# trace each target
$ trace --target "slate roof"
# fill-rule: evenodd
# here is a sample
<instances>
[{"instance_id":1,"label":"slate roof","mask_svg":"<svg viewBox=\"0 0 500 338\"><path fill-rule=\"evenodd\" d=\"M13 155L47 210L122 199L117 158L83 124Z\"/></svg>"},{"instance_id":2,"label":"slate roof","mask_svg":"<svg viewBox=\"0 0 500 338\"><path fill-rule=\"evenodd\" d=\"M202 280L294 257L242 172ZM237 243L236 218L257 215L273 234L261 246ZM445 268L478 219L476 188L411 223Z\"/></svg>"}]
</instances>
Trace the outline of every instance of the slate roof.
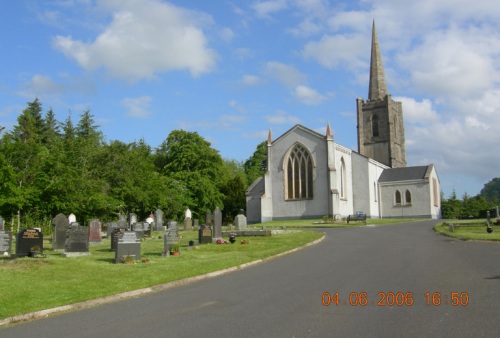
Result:
<instances>
[{"instance_id":1,"label":"slate roof","mask_svg":"<svg viewBox=\"0 0 500 338\"><path fill-rule=\"evenodd\" d=\"M384 169L379 179L379 182L391 182L412 180L425 179L427 176L428 171L430 171L432 164L427 166L417 166L397 168L392 168Z\"/></svg>"}]
</instances>

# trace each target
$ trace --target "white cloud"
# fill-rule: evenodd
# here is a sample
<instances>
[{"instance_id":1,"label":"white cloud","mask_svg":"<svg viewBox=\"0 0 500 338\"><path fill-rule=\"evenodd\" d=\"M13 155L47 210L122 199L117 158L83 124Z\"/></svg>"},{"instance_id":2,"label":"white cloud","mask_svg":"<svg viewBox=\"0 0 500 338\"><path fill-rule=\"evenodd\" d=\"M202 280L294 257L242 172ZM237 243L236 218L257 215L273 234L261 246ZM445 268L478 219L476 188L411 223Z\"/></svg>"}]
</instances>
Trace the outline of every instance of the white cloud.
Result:
<instances>
[{"instance_id":1,"label":"white cloud","mask_svg":"<svg viewBox=\"0 0 500 338\"><path fill-rule=\"evenodd\" d=\"M268 62L265 67L264 72L266 75L272 78L289 87L294 87L298 85L306 79L305 75L293 67L282 63L272 61L274 62Z\"/></svg>"},{"instance_id":2,"label":"white cloud","mask_svg":"<svg viewBox=\"0 0 500 338\"><path fill-rule=\"evenodd\" d=\"M366 65L366 56L361 57L362 53L360 52L367 50L366 46L369 46L369 38L363 35L358 34L354 35L326 35L322 37L320 41L309 42L303 49L302 54L306 59L313 59L326 68L333 69L341 65L346 65L351 69L357 69Z\"/></svg>"},{"instance_id":3,"label":"white cloud","mask_svg":"<svg viewBox=\"0 0 500 338\"><path fill-rule=\"evenodd\" d=\"M233 55L237 58L242 61L254 57L254 52L251 50L247 48L238 48L233 51Z\"/></svg>"},{"instance_id":4,"label":"white cloud","mask_svg":"<svg viewBox=\"0 0 500 338\"><path fill-rule=\"evenodd\" d=\"M76 76L74 77L70 77L62 75L58 82L54 81L50 76L39 74L34 74L29 80L22 84L22 89L17 92L18 95L32 99L33 97L37 97L42 100L47 99L58 99L61 95L74 94L89 95L95 92L95 84L89 79Z\"/></svg>"},{"instance_id":5,"label":"white cloud","mask_svg":"<svg viewBox=\"0 0 500 338\"><path fill-rule=\"evenodd\" d=\"M404 120L411 123L430 123L438 121L439 119L438 113L436 112L432 106L432 102L428 99L424 99L420 102L419 102L412 98L404 97L393 97L394 100L402 102L404 116Z\"/></svg>"},{"instance_id":6,"label":"white cloud","mask_svg":"<svg viewBox=\"0 0 500 338\"><path fill-rule=\"evenodd\" d=\"M85 42L68 37L58 36L54 38L53 43L54 47L62 52L68 57L73 59L82 67L88 70L94 70L101 67L117 78L136 80L154 77L156 73L177 70L187 69L195 76L209 71L214 67L216 55L212 50L207 47L207 40L204 33L200 27L211 20L205 14L192 12L158 0L147 0L140 2L132 1L106 2L107 8L112 12L113 20L92 42Z\"/></svg>"},{"instance_id":7,"label":"white cloud","mask_svg":"<svg viewBox=\"0 0 500 338\"><path fill-rule=\"evenodd\" d=\"M267 18L271 16L269 15L276 13L285 9L288 7L287 2L286 0L267 0L269 1L264 1L256 2L251 6L254 11L255 11L257 16L261 18Z\"/></svg>"},{"instance_id":8,"label":"white cloud","mask_svg":"<svg viewBox=\"0 0 500 338\"><path fill-rule=\"evenodd\" d=\"M265 116L265 118L268 123L275 124L297 124L301 123L300 119L296 117L289 115L287 112L283 111L279 111L275 113L277 114Z\"/></svg>"},{"instance_id":9,"label":"white cloud","mask_svg":"<svg viewBox=\"0 0 500 338\"><path fill-rule=\"evenodd\" d=\"M299 100L305 104L310 105L316 105L321 103L326 100L326 97L320 94L315 90L306 86L302 85L300 85L295 88L294 93L294 94Z\"/></svg>"},{"instance_id":10,"label":"white cloud","mask_svg":"<svg viewBox=\"0 0 500 338\"><path fill-rule=\"evenodd\" d=\"M257 76L251 75L245 75L241 78L240 82L245 85L257 85L257 84L261 83L261 78Z\"/></svg>"},{"instance_id":11,"label":"white cloud","mask_svg":"<svg viewBox=\"0 0 500 338\"><path fill-rule=\"evenodd\" d=\"M149 96L142 96L135 98L126 98L121 101L122 105L127 108L126 115L134 117L146 117L150 115L150 104L153 98Z\"/></svg>"},{"instance_id":12,"label":"white cloud","mask_svg":"<svg viewBox=\"0 0 500 338\"><path fill-rule=\"evenodd\" d=\"M229 28L226 27L226 28L221 29L219 34L223 40L228 41L226 42L232 41L235 36L235 34L233 30Z\"/></svg>"}]
</instances>

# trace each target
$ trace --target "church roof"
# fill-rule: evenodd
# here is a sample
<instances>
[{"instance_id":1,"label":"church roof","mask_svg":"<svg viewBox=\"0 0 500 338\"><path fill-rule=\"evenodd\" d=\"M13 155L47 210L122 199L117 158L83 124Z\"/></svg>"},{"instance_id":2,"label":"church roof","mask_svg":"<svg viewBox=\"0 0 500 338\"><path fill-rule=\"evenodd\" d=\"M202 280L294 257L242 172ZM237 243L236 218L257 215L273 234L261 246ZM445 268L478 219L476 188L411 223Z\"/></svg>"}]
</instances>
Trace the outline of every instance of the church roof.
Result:
<instances>
[{"instance_id":1,"label":"church roof","mask_svg":"<svg viewBox=\"0 0 500 338\"><path fill-rule=\"evenodd\" d=\"M423 179L427 178L430 173L432 169L432 164L427 166L417 166L409 167L393 168L385 169L382 173L379 179L379 183L386 182L392 182L414 180Z\"/></svg>"}]
</instances>

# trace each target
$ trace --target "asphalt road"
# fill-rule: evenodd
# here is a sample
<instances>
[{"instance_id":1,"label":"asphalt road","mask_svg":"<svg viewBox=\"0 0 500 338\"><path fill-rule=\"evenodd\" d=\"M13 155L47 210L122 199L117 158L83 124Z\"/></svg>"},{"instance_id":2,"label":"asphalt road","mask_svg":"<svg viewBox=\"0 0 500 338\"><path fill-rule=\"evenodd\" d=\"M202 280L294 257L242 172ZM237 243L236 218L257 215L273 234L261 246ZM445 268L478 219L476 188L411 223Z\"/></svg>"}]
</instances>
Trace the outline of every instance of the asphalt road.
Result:
<instances>
[{"instance_id":1,"label":"asphalt road","mask_svg":"<svg viewBox=\"0 0 500 338\"><path fill-rule=\"evenodd\" d=\"M500 336L500 243L453 240L433 233L432 227L435 221L423 221L415 223L360 227L348 229L323 229L327 237L318 244L285 256L235 272L135 298L1 328L0 337L276 337L465 337ZM327 291L338 304L322 305L331 298L322 296ZM452 307L451 302L462 303Z\"/></svg>"}]
</instances>

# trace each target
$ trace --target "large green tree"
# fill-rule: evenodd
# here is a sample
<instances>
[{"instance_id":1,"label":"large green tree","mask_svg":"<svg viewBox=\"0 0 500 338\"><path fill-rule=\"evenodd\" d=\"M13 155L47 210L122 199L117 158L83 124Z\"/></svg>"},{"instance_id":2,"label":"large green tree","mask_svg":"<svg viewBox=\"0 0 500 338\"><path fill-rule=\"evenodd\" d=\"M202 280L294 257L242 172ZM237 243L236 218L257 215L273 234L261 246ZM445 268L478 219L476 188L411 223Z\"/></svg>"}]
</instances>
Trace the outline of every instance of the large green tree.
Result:
<instances>
[{"instance_id":1,"label":"large green tree","mask_svg":"<svg viewBox=\"0 0 500 338\"><path fill-rule=\"evenodd\" d=\"M485 184L483 188L480 192L480 194L486 198L489 201L497 205L500 201L500 178L496 177L498 178L493 178L492 180Z\"/></svg>"},{"instance_id":2,"label":"large green tree","mask_svg":"<svg viewBox=\"0 0 500 338\"><path fill-rule=\"evenodd\" d=\"M264 175L267 169L267 141L263 141L257 145L257 147L253 154L244 164L244 169L247 176L247 182L249 186L258 178Z\"/></svg>"}]
</instances>

